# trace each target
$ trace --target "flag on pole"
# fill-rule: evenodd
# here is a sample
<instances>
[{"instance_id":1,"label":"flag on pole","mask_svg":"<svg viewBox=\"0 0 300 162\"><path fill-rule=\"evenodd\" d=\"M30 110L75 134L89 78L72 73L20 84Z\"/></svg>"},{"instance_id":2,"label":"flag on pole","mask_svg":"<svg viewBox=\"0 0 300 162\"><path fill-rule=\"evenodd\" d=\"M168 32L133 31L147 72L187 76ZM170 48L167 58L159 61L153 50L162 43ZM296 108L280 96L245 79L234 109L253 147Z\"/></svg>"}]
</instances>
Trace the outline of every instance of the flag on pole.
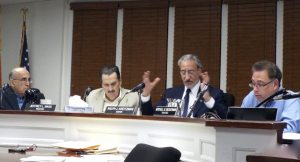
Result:
<instances>
[{"instance_id":1,"label":"flag on pole","mask_svg":"<svg viewBox=\"0 0 300 162\"><path fill-rule=\"evenodd\" d=\"M29 61L28 48L26 32L26 18L25 14L26 14L24 11L23 19L22 36L21 44L20 55L20 67L24 67L25 68L29 71Z\"/></svg>"}]
</instances>

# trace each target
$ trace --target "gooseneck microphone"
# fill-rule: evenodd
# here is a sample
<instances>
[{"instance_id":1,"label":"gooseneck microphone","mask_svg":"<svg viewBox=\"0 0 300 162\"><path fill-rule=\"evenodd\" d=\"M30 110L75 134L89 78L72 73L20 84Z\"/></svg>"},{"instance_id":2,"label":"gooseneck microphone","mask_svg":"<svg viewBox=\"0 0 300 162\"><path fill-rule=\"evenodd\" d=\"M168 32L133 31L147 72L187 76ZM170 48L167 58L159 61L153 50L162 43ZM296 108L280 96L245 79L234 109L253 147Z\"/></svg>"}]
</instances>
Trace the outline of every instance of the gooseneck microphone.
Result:
<instances>
[{"instance_id":1,"label":"gooseneck microphone","mask_svg":"<svg viewBox=\"0 0 300 162\"><path fill-rule=\"evenodd\" d=\"M7 83L5 83L1 89L1 93L0 96L1 94L0 103L0 109L3 108L3 96L8 88L9 88L9 84Z\"/></svg>"},{"instance_id":2,"label":"gooseneck microphone","mask_svg":"<svg viewBox=\"0 0 300 162\"><path fill-rule=\"evenodd\" d=\"M190 109L191 109L188 115L187 116L187 117L191 117L192 114L195 108L195 106L198 100L200 100L201 103L203 101L203 97L206 91L208 91L209 85L207 84L205 84L201 90L197 95L197 97Z\"/></svg>"},{"instance_id":3,"label":"gooseneck microphone","mask_svg":"<svg viewBox=\"0 0 300 162\"><path fill-rule=\"evenodd\" d=\"M287 94L288 92L287 93L286 89L282 88L282 89L278 91L272 95L268 97L264 100L255 106L255 107L259 107L264 104L268 102L270 102L274 100L273 98L276 96L278 96L282 94L283 95Z\"/></svg>"},{"instance_id":4,"label":"gooseneck microphone","mask_svg":"<svg viewBox=\"0 0 300 162\"><path fill-rule=\"evenodd\" d=\"M139 84L130 90L131 91L126 92L126 94L139 91L140 90L144 88L145 86L145 84L143 83L141 83Z\"/></svg>"},{"instance_id":5,"label":"gooseneck microphone","mask_svg":"<svg viewBox=\"0 0 300 162\"><path fill-rule=\"evenodd\" d=\"M297 93L289 94L282 95L277 97L274 97L274 100L286 100L296 98L300 98L300 92Z\"/></svg>"},{"instance_id":6,"label":"gooseneck microphone","mask_svg":"<svg viewBox=\"0 0 300 162\"><path fill-rule=\"evenodd\" d=\"M88 86L84 93L83 100L86 101L86 99L89 94L92 90L93 89L89 86Z\"/></svg>"}]
</instances>

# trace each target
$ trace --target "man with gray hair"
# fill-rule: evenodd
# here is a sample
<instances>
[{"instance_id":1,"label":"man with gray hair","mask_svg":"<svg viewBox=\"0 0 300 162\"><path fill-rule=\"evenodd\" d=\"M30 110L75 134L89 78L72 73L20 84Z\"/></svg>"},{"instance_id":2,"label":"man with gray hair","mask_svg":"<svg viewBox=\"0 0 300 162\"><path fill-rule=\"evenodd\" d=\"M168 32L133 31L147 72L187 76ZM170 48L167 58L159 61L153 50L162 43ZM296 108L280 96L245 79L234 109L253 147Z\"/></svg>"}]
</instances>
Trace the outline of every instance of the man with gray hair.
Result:
<instances>
[{"instance_id":1,"label":"man with gray hair","mask_svg":"<svg viewBox=\"0 0 300 162\"><path fill-rule=\"evenodd\" d=\"M209 77L208 72L203 72L203 66L200 60L196 55L190 54L186 54L181 57L178 61L179 71L183 84L183 86L171 88L166 89L160 101L155 106L164 106L168 105L168 100L180 100L181 106L180 104L181 109L180 114L181 117L199 117L210 112L217 114L221 118L226 118L227 106L224 100L223 93L220 89L212 87L209 83ZM144 89L142 94L142 98L143 104L142 111L148 111L149 114L154 111L151 104L150 95L151 92L159 80L157 77L152 83L150 80L150 71L146 71L143 76L143 81L146 85Z\"/></svg>"},{"instance_id":2,"label":"man with gray hair","mask_svg":"<svg viewBox=\"0 0 300 162\"><path fill-rule=\"evenodd\" d=\"M5 86L1 89L0 96L0 107L3 111L3 109L8 110L24 110L26 105L27 105L28 100L25 100L25 91L29 89L32 82L31 81L30 73L24 68L22 67L15 67L17 68L13 68L9 74L9 84L5 84Z\"/></svg>"}]
</instances>

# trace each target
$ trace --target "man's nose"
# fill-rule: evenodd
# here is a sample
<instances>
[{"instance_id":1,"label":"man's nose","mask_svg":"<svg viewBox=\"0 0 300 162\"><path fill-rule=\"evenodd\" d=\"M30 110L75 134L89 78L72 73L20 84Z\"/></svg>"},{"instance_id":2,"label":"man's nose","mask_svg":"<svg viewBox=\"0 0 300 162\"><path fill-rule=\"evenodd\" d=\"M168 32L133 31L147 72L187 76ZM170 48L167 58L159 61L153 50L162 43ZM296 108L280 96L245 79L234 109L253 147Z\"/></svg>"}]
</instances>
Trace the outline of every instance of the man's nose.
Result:
<instances>
[{"instance_id":1,"label":"man's nose","mask_svg":"<svg viewBox=\"0 0 300 162\"><path fill-rule=\"evenodd\" d=\"M190 79L190 75L186 74L184 77L184 78L186 81Z\"/></svg>"},{"instance_id":2,"label":"man's nose","mask_svg":"<svg viewBox=\"0 0 300 162\"><path fill-rule=\"evenodd\" d=\"M113 86L110 85L108 88L109 91L112 91L113 90Z\"/></svg>"},{"instance_id":3,"label":"man's nose","mask_svg":"<svg viewBox=\"0 0 300 162\"><path fill-rule=\"evenodd\" d=\"M255 85L254 84L253 89L254 91L258 91L258 87Z\"/></svg>"}]
</instances>

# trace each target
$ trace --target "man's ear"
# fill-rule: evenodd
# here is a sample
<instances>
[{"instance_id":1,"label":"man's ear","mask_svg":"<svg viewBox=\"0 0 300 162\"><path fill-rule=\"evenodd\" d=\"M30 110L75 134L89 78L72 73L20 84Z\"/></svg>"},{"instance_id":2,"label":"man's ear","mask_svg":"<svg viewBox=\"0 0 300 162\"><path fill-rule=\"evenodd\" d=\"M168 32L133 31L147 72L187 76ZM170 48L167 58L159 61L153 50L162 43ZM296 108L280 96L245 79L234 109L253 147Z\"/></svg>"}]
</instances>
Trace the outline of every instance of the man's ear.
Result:
<instances>
[{"instance_id":1,"label":"man's ear","mask_svg":"<svg viewBox=\"0 0 300 162\"><path fill-rule=\"evenodd\" d=\"M14 80L9 80L9 85L12 87L16 86L15 85L13 81Z\"/></svg>"},{"instance_id":2,"label":"man's ear","mask_svg":"<svg viewBox=\"0 0 300 162\"><path fill-rule=\"evenodd\" d=\"M280 87L279 80L277 79L274 80L274 85L276 89Z\"/></svg>"}]
</instances>

